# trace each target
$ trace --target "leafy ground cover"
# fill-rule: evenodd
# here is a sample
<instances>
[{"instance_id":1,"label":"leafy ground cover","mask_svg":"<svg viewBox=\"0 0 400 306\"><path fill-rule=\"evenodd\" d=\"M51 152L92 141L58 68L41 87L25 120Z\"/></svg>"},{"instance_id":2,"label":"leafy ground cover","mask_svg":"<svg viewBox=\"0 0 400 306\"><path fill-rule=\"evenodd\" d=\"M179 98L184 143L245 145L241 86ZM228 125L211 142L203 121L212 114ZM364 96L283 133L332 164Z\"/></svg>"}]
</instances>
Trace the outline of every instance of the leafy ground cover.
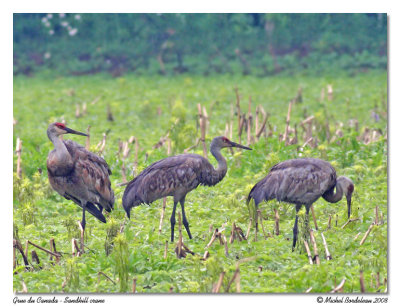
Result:
<instances>
[{"instance_id":1,"label":"leafy ground cover","mask_svg":"<svg viewBox=\"0 0 400 306\"><path fill-rule=\"evenodd\" d=\"M383 292L387 285L387 124L387 76L382 71L352 76L318 77L301 76L264 78L235 76L215 76L207 78L198 76L160 77L138 77L131 75L116 79L104 75L53 78L44 75L33 78L19 76L14 79L14 148L18 137L22 140L22 179L16 175L17 156L14 157L14 237L24 244L28 240L49 250L49 240L54 238L58 251L63 255L58 264L53 264L46 253L36 249L41 262L26 272L19 252L13 278L15 291L22 291L25 283L29 292L131 292L134 278L137 292L211 292L223 270L225 274L220 292L236 292L235 283L227 289L238 265L240 269L240 292L304 292L310 288L311 292L329 292L345 278L343 292L360 292L360 271L363 271L366 292ZM130 145L131 152L124 162L128 180L153 162L168 156L166 145L157 149L153 147L170 128L171 154L179 154L195 143L200 134L196 104L201 103L207 110L209 122L206 140L208 145L213 137L223 135L233 113L233 141L237 141L236 99L234 89L237 85L241 98L241 109L247 113L248 97L252 98L253 114L256 105L262 105L269 114L267 132L272 134L251 145L253 151L224 153L228 163L228 174L216 187L199 187L186 196L186 210L193 237L190 241L184 232L184 242L195 254L179 260L174 253L175 245L169 242L166 259L164 255L165 241L169 239L170 231L169 218L173 201L168 199L162 231L158 232L162 201L134 208L128 221L120 202L125 187L116 185L123 181L122 171L123 161L119 152L119 141L126 141L133 135L139 143L136 165L134 144ZM331 162L339 175L349 176L356 185L353 201L352 219L360 218L342 228L348 219L345 199L334 205L319 199L314 205L319 231L314 231L321 259L321 265L310 264L302 243L292 253L291 242L295 211L293 205L271 201L260 205L267 238L260 234L255 242L253 228L247 241L228 243L229 256L225 255L224 246L216 242L209 247L210 258L201 260L212 235L211 229L226 227L224 232L228 239L234 222L246 232L249 221L249 210L244 201L252 186L268 173L268 169L277 162L302 156L322 158ZM77 222L81 217L81 210L73 203L64 199L50 188L46 172L46 157L52 146L46 135L47 126L51 122L65 120L71 128L83 131L90 125L90 149L97 153L104 133L108 134L102 155L113 170L112 183L116 196L115 210L107 216L107 224L102 224L89 215L87 222L87 252L78 258L71 255L71 239L81 237ZM295 97L299 87L302 87L302 102L293 104L290 125L299 131L298 143L286 146L280 139L285 130L288 102ZM305 146L300 121L314 115L313 135L319 137L317 146ZM383 224L374 227L363 245L359 242L375 219L376 205ZM280 218L280 235L275 235L274 209L278 210ZM326 260L321 234L325 236L333 260ZM333 99L329 100L326 88L329 83L333 88ZM67 137L84 144L86 139L71 135ZM190 151L203 154L200 145ZM114 120L106 120L108 107ZM302 210L300 228L304 225L304 210ZM75 116L78 105L80 117ZM243 132L242 143L247 141ZM209 154L210 163L216 164ZM111 281L99 273L110 276ZM328 229L329 215L332 223Z\"/></svg>"}]
</instances>

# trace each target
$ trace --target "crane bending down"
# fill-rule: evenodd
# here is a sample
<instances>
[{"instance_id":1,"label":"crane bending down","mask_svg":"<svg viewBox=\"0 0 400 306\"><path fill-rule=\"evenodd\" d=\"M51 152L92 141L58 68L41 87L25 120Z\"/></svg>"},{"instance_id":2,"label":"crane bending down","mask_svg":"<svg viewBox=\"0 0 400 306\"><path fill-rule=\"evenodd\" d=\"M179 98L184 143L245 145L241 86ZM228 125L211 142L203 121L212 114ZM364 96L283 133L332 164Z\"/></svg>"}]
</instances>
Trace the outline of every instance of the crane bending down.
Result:
<instances>
[{"instance_id":1,"label":"crane bending down","mask_svg":"<svg viewBox=\"0 0 400 306\"><path fill-rule=\"evenodd\" d=\"M82 221L81 222L83 230L86 224L85 215L86 210L102 222L106 223L106 219L102 213L103 208L110 213L113 208L114 200L114 196L109 177L111 172L105 160L91 152L87 151L84 147L70 140L60 140L59 135L70 133L85 136L89 136L83 133L75 131L67 127L62 123L53 123L48 126L47 134L55 148L49 153L47 161L48 178L52 188L65 198L73 201L83 209Z\"/></svg>"},{"instance_id":2,"label":"crane bending down","mask_svg":"<svg viewBox=\"0 0 400 306\"><path fill-rule=\"evenodd\" d=\"M302 158L289 160L279 163L272 167L268 175L253 187L248 196L247 203L253 198L255 202L256 210L260 202L274 199L296 205L296 216L293 231L293 251L296 245L298 230L298 212L304 204L306 208L306 223L308 226L308 218L309 210L313 203L321 196L328 202L335 203L341 199L344 193L347 199L348 217L350 219L351 207L351 199L354 188L354 184L349 178L342 176L337 178L335 169L328 162L314 158ZM256 232L258 229L258 225L256 221ZM333 191L336 186L336 192Z\"/></svg>"},{"instance_id":3,"label":"crane bending down","mask_svg":"<svg viewBox=\"0 0 400 306\"><path fill-rule=\"evenodd\" d=\"M174 200L174 204L170 220L171 224L171 241L174 241L175 214L177 203L180 202L182 211L183 223L190 239L192 238L189 228L189 224L186 217L184 208L185 198L187 193L201 185L211 186L215 185L223 179L227 171L227 163L220 150L227 147L236 147L251 150L251 149L242 145L233 142L224 136L214 137L211 143L210 151L218 162L218 166L216 170L205 157L195 154L185 154L169 157L156 162L151 165L144 170L128 184L124 192L122 203L129 219L131 208L144 203L149 204L160 198L168 196L173 196Z\"/></svg>"}]
</instances>

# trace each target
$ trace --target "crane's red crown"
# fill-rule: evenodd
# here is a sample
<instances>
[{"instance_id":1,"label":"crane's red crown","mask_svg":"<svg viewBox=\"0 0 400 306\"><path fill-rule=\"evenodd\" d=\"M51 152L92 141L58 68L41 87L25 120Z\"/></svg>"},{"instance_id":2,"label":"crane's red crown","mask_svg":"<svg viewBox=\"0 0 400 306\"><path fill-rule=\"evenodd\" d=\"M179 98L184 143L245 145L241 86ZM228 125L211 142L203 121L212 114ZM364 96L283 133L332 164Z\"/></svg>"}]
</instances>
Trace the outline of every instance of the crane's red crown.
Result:
<instances>
[{"instance_id":1,"label":"crane's red crown","mask_svg":"<svg viewBox=\"0 0 400 306\"><path fill-rule=\"evenodd\" d=\"M229 139L225 137L222 137L222 140L225 142L229 142Z\"/></svg>"},{"instance_id":2,"label":"crane's red crown","mask_svg":"<svg viewBox=\"0 0 400 306\"><path fill-rule=\"evenodd\" d=\"M59 128L64 129L66 127L65 124L57 122L57 123L54 124Z\"/></svg>"}]
</instances>

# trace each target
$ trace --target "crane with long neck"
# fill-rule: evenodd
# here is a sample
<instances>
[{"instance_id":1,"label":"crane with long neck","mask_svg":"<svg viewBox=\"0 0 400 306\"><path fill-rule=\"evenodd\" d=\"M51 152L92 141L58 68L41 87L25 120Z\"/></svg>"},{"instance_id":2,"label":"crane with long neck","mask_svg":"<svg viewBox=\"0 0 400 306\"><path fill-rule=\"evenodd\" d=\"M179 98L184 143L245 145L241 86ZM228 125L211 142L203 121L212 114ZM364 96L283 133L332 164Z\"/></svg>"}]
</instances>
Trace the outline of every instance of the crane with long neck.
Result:
<instances>
[{"instance_id":1,"label":"crane with long neck","mask_svg":"<svg viewBox=\"0 0 400 306\"><path fill-rule=\"evenodd\" d=\"M105 224L106 220L102 212L103 208L110 213L113 208L114 200L114 196L109 177L111 172L105 160L86 149L77 143L70 140L63 140L59 137L64 134L74 134L84 136L88 135L71 129L67 127L62 123L53 123L48 126L47 133L48 137L54 146L54 150L49 153L47 161L48 177L52 188L65 198L73 201L82 208L82 219L81 224L84 231L86 223L85 212L87 211Z\"/></svg>"},{"instance_id":2,"label":"crane with long neck","mask_svg":"<svg viewBox=\"0 0 400 306\"><path fill-rule=\"evenodd\" d=\"M214 186L223 179L227 171L227 162L221 153L221 149L231 147L236 147L248 150L252 149L231 141L227 137L220 136L214 138L211 143L210 151L217 161L218 165L216 170L206 158L196 154L184 154L165 158L152 164L144 170L135 178L129 182L124 192L122 203L129 219L131 208L144 203L149 204L158 199L169 196L173 196L174 204L170 220L171 224L171 242L174 238L175 214L178 201L181 205L182 213L182 222L190 239L192 238L184 208L185 198L187 193L194 189L199 185Z\"/></svg>"}]
</instances>

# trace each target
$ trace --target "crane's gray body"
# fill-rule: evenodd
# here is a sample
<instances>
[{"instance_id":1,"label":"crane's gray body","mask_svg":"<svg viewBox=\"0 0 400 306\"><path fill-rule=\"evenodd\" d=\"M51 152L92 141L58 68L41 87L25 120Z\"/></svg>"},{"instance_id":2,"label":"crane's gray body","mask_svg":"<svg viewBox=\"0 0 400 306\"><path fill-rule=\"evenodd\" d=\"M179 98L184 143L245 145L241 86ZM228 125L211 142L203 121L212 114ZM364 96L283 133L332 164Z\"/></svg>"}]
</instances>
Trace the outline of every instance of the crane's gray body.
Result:
<instances>
[{"instance_id":1,"label":"crane's gray body","mask_svg":"<svg viewBox=\"0 0 400 306\"><path fill-rule=\"evenodd\" d=\"M175 217L176 206L179 201L182 209L182 222L190 238L192 238L189 228L189 224L185 214L184 206L186 194L200 185L212 186L215 185L223 179L227 171L227 163L220 150L227 147L237 147L249 150L252 149L230 141L227 137L220 136L213 139L210 146L210 151L218 162L218 166L215 170L207 159L199 155L193 154L184 154L166 158L156 162L151 165L144 170L127 185L123 197L122 204L126 212L128 217L130 217L131 208L144 203L148 204L158 199L169 196L173 196L174 200L174 205L171 216L171 241L174 241L174 226L176 222Z\"/></svg>"},{"instance_id":2,"label":"crane's gray body","mask_svg":"<svg viewBox=\"0 0 400 306\"><path fill-rule=\"evenodd\" d=\"M168 196L173 196L176 203L185 197L187 193L201 185L212 186L218 183L226 175L226 169L218 173L209 162L202 156L194 154L183 154L163 159L152 164L143 171L127 185L123 198L124 207L132 208L143 203L149 204L158 199Z\"/></svg>"},{"instance_id":3,"label":"crane's gray body","mask_svg":"<svg viewBox=\"0 0 400 306\"><path fill-rule=\"evenodd\" d=\"M350 219L351 207L351 197L354 190L354 184L348 177L336 177L336 171L328 162L314 158L299 158L285 161L277 164L271 168L267 176L256 184L250 192L247 199L247 204L253 197L256 208L263 201L268 201L274 199L296 205L296 217L293 229L293 250L296 244L298 229L298 212L304 204L306 208L306 223L308 226L308 216L310 208L315 201L321 196L328 202L335 203L339 201L345 193L347 199L348 215ZM258 227L257 217L256 219L256 231Z\"/></svg>"},{"instance_id":4,"label":"crane's gray body","mask_svg":"<svg viewBox=\"0 0 400 306\"><path fill-rule=\"evenodd\" d=\"M73 201L81 207L86 204L86 209L94 216L105 224L106 220L102 213L103 208L109 212L113 209L114 199L114 194L111 188L109 176L111 172L105 160L91 152L87 151L84 147L70 140L60 140L56 143L62 152L64 146L66 151L59 155L56 148L49 153L47 161L48 177L52 188L65 198Z\"/></svg>"},{"instance_id":5,"label":"crane's gray body","mask_svg":"<svg viewBox=\"0 0 400 306\"><path fill-rule=\"evenodd\" d=\"M326 193L333 191L336 184L336 171L328 162L314 158L299 158L285 161L277 164L271 168L269 174L255 185L250 192L249 197L254 199L256 205L263 201L268 201L273 199L298 205L305 205L309 207L320 197Z\"/></svg>"}]
</instances>

